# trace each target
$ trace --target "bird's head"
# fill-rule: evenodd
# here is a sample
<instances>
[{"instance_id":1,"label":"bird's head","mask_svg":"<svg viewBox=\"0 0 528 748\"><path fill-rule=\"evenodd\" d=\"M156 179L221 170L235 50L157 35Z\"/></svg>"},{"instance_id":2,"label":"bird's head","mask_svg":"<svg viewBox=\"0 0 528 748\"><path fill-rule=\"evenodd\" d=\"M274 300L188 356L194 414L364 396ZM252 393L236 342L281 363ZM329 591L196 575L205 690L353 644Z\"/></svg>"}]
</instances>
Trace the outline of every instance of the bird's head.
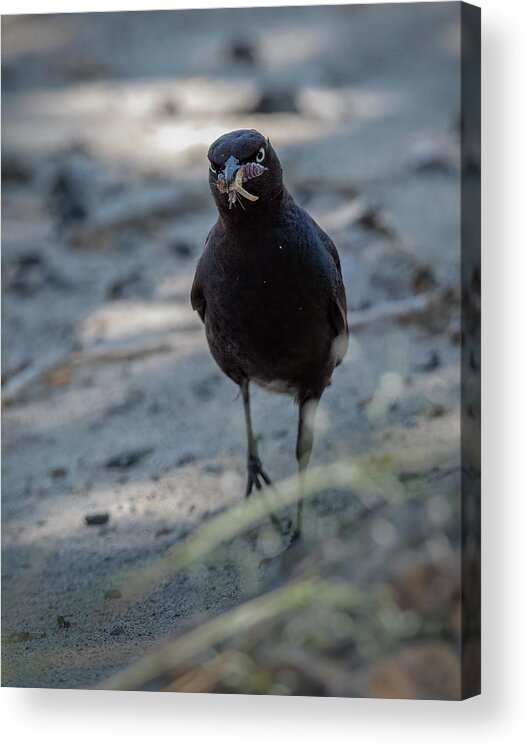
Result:
<instances>
[{"instance_id":1,"label":"bird's head","mask_svg":"<svg viewBox=\"0 0 528 748\"><path fill-rule=\"evenodd\" d=\"M279 160L268 139L255 130L237 130L220 136L210 147L208 152L210 189L221 213L232 209L238 213L245 210L250 214L254 214L255 209L265 210L279 198L283 191L282 170Z\"/></svg>"}]
</instances>

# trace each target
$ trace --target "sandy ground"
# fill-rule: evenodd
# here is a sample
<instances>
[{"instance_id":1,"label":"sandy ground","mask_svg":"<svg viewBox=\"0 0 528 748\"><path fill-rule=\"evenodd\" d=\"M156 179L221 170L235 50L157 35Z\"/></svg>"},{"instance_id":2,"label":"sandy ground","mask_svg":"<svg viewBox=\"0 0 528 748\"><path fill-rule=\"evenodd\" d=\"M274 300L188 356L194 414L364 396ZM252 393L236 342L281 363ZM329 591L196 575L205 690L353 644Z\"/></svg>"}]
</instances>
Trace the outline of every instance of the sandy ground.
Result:
<instances>
[{"instance_id":1,"label":"sandy ground","mask_svg":"<svg viewBox=\"0 0 528 748\"><path fill-rule=\"evenodd\" d=\"M94 686L165 639L287 579L279 557L267 565L260 562L271 555L266 528L238 539L197 570L171 575L134 601L121 598L118 574L155 561L212 515L241 501L245 477L245 442L242 408L234 385L218 371L208 352L201 324L188 301L195 263L215 214L207 186L206 146L222 132L251 125L269 135L282 158L286 183L300 203L330 232L341 254L351 316L426 292L456 294L459 272L459 207L457 126L459 119L457 4L426 5L233 11L19 17L3 19L3 188L2 192L3 374L3 685L61 687ZM439 313L407 322L391 317L353 329L349 354L321 402L313 462L433 443L444 456L432 466L443 476L424 487L424 506L432 500L438 522L448 522L455 503L442 516L442 496L457 496L459 424L459 347L456 308L448 299ZM295 408L287 399L255 390L254 415L264 465L276 480L294 472ZM306 546L328 536L344 521L349 503L346 492L329 491L311 502L306 516ZM440 549L433 544L427 552L456 563L456 546ZM109 514L105 524L87 525L86 515Z\"/></svg>"}]
</instances>

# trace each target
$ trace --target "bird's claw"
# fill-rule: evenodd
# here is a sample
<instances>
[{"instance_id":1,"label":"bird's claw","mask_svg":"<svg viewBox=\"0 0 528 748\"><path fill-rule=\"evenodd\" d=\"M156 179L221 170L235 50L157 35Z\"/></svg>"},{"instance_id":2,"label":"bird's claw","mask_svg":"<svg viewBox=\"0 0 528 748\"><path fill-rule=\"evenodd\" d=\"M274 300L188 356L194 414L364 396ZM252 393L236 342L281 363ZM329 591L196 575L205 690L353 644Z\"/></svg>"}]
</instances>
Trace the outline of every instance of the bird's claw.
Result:
<instances>
[{"instance_id":1,"label":"bird's claw","mask_svg":"<svg viewBox=\"0 0 528 748\"><path fill-rule=\"evenodd\" d=\"M261 491L262 485L260 478L268 485L272 485L272 481L264 470L260 460L257 456L251 455L248 458L248 476L246 490L246 498L248 498L252 492L253 486L254 486Z\"/></svg>"},{"instance_id":2,"label":"bird's claw","mask_svg":"<svg viewBox=\"0 0 528 748\"><path fill-rule=\"evenodd\" d=\"M295 529L291 536L290 541L290 546L294 545L296 543L301 540L302 534L301 536L301 532L299 529Z\"/></svg>"},{"instance_id":3,"label":"bird's claw","mask_svg":"<svg viewBox=\"0 0 528 748\"><path fill-rule=\"evenodd\" d=\"M267 486L271 486L273 483L263 468L260 460L257 456L251 455L248 458L248 475L246 491L246 498L250 497L254 485L259 492L262 488L261 478ZM271 510L268 510L268 515L270 520L277 531L282 535L284 534L281 522L278 516L274 514Z\"/></svg>"}]
</instances>

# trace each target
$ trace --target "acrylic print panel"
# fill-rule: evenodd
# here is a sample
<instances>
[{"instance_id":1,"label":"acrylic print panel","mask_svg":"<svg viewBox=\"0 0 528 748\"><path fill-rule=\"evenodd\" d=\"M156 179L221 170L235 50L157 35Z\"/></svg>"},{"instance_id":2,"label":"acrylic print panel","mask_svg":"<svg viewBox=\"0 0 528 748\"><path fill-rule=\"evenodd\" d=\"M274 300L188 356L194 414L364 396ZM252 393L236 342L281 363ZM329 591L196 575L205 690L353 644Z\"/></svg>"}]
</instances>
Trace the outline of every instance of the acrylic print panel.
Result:
<instances>
[{"instance_id":1,"label":"acrylic print panel","mask_svg":"<svg viewBox=\"0 0 528 748\"><path fill-rule=\"evenodd\" d=\"M480 372L480 10L451 2L4 17L2 22L3 354L3 686L427 699L460 699L480 692L480 564L479 560Z\"/></svg>"}]
</instances>

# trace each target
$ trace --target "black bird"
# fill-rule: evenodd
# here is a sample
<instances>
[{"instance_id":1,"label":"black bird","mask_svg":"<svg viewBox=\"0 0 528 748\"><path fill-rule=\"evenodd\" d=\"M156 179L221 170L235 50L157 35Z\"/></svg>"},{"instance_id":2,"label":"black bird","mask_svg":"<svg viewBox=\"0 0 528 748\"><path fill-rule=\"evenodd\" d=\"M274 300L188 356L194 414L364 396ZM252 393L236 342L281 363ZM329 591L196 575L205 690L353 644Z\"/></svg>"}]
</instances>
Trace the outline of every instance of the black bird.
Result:
<instances>
[{"instance_id":1,"label":"black bird","mask_svg":"<svg viewBox=\"0 0 528 748\"><path fill-rule=\"evenodd\" d=\"M348 345L346 298L338 253L331 239L293 199L284 186L280 161L269 140L255 130L239 130L222 135L208 150L210 188L218 209L218 219L210 231L198 264L191 292L191 303L202 319L211 353L223 372L239 386L243 395L248 447L246 497L255 488L261 489L261 479L267 484L272 483L260 461L251 422L249 388L250 381L273 391L292 395L299 407L298 429L296 449L300 480L296 527L293 538L300 537L303 499L303 479L312 449L315 411L324 389L328 386L334 369L342 360Z\"/></svg>"}]
</instances>

